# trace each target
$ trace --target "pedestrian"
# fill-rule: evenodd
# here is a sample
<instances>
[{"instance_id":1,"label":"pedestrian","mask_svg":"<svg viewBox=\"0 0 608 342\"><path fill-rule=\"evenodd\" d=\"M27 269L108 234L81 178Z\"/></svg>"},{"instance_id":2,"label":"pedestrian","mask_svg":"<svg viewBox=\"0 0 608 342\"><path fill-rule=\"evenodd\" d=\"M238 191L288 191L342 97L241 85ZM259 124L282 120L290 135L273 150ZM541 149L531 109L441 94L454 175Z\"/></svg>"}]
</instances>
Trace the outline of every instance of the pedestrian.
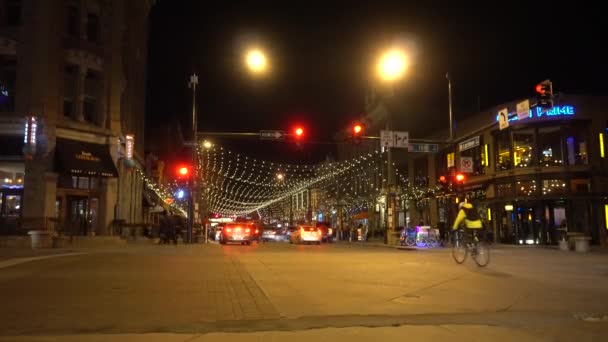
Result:
<instances>
[{"instance_id":1,"label":"pedestrian","mask_svg":"<svg viewBox=\"0 0 608 342\"><path fill-rule=\"evenodd\" d=\"M169 232L170 220L168 216L167 210L163 210L163 211L160 216L159 221L159 244L167 244L169 241Z\"/></svg>"}]
</instances>

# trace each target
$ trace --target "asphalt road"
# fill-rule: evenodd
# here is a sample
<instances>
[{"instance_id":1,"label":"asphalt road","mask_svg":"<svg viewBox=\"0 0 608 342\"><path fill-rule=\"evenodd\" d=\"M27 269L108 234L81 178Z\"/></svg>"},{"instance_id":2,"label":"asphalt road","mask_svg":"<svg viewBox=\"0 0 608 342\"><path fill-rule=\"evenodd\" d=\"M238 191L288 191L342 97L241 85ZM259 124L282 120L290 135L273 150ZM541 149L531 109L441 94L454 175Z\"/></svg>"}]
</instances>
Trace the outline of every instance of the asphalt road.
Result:
<instances>
[{"instance_id":1,"label":"asphalt road","mask_svg":"<svg viewBox=\"0 0 608 342\"><path fill-rule=\"evenodd\" d=\"M22 341L55 336L59 340L85 340L81 336L129 336L129 342L139 336L164 336L163 340L171 340L167 334L178 334L176 341L234 333L240 338L248 334L279 334L288 332L317 333L326 338L336 332L328 329L355 329L361 334L384 334L398 337L397 329L441 328L441 334L463 336L458 329L480 327L495 335L500 331L512 338L519 335L550 340L591 339L602 340L608 332L608 254L577 254L545 249L515 248L493 249L491 264L482 270L469 260L463 265L456 265L446 249L410 251L342 244L303 246L275 243L249 246L228 245L129 246L111 249L85 250L86 254L40 259L0 269L0 290L2 306L0 313L0 341ZM219 340L231 340L228 334Z\"/></svg>"}]
</instances>

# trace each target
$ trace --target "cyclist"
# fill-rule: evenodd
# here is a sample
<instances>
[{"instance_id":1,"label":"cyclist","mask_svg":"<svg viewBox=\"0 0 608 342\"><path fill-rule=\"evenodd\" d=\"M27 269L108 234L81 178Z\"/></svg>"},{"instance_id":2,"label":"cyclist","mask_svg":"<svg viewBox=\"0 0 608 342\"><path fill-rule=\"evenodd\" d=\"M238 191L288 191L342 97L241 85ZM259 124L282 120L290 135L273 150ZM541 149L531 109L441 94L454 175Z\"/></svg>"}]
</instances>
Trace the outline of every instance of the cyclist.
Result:
<instances>
[{"instance_id":1,"label":"cyclist","mask_svg":"<svg viewBox=\"0 0 608 342\"><path fill-rule=\"evenodd\" d=\"M466 228L468 232L474 236L472 241L477 242L480 236L476 233L483 230L483 224L475 207L470 203L463 201L459 203L459 211L455 221L452 228L453 231L458 229L461 223L464 221Z\"/></svg>"}]
</instances>

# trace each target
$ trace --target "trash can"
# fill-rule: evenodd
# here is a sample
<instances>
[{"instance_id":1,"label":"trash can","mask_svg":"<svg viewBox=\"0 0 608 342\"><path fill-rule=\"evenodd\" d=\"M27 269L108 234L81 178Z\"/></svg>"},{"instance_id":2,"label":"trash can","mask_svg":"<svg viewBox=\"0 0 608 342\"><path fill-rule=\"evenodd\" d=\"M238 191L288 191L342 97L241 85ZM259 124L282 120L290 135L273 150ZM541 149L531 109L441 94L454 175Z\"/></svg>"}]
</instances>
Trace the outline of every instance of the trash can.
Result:
<instances>
[{"instance_id":1,"label":"trash can","mask_svg":"<svg viewBox=\"0 0 608 342\"><path fill-rule=\"evenodd\" d=\"M576 237L575 240L575 251L577 252L586 253L584 252L589 252L589 247L591 238L589 237Z\"/></svg>"},{"instance_id":2,"label":"trash can","mask_svg":"<svg viewBox=\"0 0 608 342\"><path fill-rule=\"evenodd\" d=\"M51 248L53 247L52 235L49 231L37 230L29 231L28 234L31 238L31 245L32 249Z\"/></svg>"}]
</instances>

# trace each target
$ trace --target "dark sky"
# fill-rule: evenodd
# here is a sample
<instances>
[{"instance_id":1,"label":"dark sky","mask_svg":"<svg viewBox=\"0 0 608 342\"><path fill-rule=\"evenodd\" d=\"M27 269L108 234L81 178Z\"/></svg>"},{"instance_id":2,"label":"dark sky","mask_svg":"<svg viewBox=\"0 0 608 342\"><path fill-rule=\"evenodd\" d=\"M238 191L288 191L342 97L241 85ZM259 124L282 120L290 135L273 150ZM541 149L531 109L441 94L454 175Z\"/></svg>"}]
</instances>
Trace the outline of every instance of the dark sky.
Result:
<instances>
[{"instance_id":1,"label":"dark sky","mask_svg":"<svg viewBox=\"0 0 608 342\"><path fill-rule=\"evenodd\" d=\"M537 7L501 7L493 4L492 8L423 7L418 0L413 6L402 2L384 5L381 1L343 2L343 8L330 1L294 5L289 2L271 2L267 6L248 2L244 5L228 2L158 0L151 14L147 105L148 119L147 141L155 140L157 127L166 127L177 120L186 133L190 131L191 93L187 86L189 75L196 71L200 80L197 97L200 131L256 132L262 129L281 129L290 131L295 123L305 124L311 140L331 141L333 134L364 113L364 101L378 52L396 40L406 41L415 53L407 75L396 87L395 122L398 129L410 131L410 137L421 138L432 129L447 126L447 86L445 74L449 70L453 80L454 111L457 120L472 114L480 103L481 109L533 94L534 84L550 77L556 90L568 93L588 93L605 94L607 90L608 62L601 48L605 43L606 25L597 8L562 7L556 2L544 2L548 9ZM298 150L292 144L260 142L256 139L220 141L223 146L255 157L286 162L310 162L323 159L331 145L313 144ZM244 46L251 41L259 41L269 54L273 73L263 79L257 79L245 72L241 59Z\"/></svg>"}]
</instances>

